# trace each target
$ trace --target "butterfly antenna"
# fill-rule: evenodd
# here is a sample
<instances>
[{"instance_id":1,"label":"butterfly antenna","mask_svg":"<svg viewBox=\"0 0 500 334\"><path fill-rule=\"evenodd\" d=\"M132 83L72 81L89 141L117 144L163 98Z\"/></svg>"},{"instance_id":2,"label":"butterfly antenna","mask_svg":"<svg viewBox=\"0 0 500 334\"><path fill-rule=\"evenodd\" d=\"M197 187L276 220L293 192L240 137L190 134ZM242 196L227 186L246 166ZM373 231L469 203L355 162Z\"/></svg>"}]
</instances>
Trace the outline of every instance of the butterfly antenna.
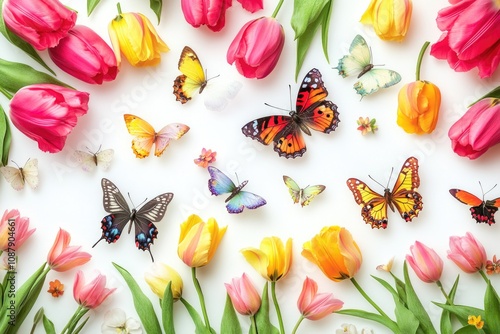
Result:
<instances>
[{"instance_id":1,"label":"butterfly antenna","mask_svg":"<svg viewBox=\"0 0 500 334\"><path fill-rule=\"evenodd\" d=\"M154 262L154 259L151 251L149 247L148 246L148 250L150 254L152 262Z\"/></svg>"},{"instance_id":2,"label":"butterfly antenna","mask_svg":"<svg viewBox=\"0 0 500 334\"><path fill-rule=\"evenodd\" d=\"M240 185L240 182L237 174L235 171L235 174L238 185Z\"/></svg>"},{"instance_id":3,"label":"butterfly antenna","mask_svg":"<svg viewBox=\"0 0 500 334\"><path fill-rule=\"evenodd\" d=\"M383 185L372 177L370 176L372 175L368 175L370 179L371 179L378 184L383 188L385 189Z\"/></svg>"},{"instance_id":4,"label":"butterfly antenna","mask_svg":"<svg viewBox=\"0 0 500 334\"><path fill-rule=\"evenodd\" d=\"M392 177L394 170L394 166L393 168L392 166L391 171L389 178L387 182L387 185L386 190L389 186L389 183Z\"/></svg>"},{"instance_id":5,"label":"butterfly antenna","mask_svg":"<svg viewBox=\"0 0 500 334\"><path fill-rule=\"evenodd\" d=\"M266 106L280 110L289 112L291 111L283 108L282 108L271 105L267 103L264 103Z\"/></svg>"},{"instance_id":6,"label":"butterfly antenna","mask_svg":"<svg viewBox=\"0 0 500 334\"><path fill-rule=\"evenodd\" d=\"M497 185L496 183L492 188L491 187L488 191L484 192L481 182L479 180L479 184L483 193L483 199L484 201L484 196L494 189Z\"/></svg>"},{"instance_id":7,"label":"butterfly antenna","mask_svg":"<svg viewBox=\"0 0 500 334\"><path fill-rule=\"evenodd\" d=\"M290 106L290 110L293 110L292 97L291 85L289 85L289 90Z\"/></svg>"}]
</instances>

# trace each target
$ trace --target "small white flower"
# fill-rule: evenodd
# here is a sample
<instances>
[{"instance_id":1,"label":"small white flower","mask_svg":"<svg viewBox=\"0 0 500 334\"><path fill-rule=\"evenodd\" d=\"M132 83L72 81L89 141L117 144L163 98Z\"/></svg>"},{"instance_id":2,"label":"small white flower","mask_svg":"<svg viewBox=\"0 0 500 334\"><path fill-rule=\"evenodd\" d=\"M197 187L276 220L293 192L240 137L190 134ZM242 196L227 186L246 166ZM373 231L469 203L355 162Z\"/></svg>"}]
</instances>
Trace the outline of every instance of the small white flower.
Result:
<instances>
[{"instance_id":1,"label":"small white flower","mask_svg":"<svg viewBox=\"0 0 500 334\"><path fill-rule=\"evenodd\" d=\"M351 324L342 324L340 329L338 329L336 330L336 334L357 334L357 330L355 326Z\"/></svg>"},{"instance_id":2,"label":"small white flower","mask_svg":"<svg viewBox=\"0 0 500 334\"><path fill-rule=\"evenodd\" d=\"M142 334L143 332L141 325L138 321L132 318L127 318L125 313L122 309L117 308L107 311L104 317L104 321L101 327L101 332L104 334Z\"/></svg>"}]
</instances>

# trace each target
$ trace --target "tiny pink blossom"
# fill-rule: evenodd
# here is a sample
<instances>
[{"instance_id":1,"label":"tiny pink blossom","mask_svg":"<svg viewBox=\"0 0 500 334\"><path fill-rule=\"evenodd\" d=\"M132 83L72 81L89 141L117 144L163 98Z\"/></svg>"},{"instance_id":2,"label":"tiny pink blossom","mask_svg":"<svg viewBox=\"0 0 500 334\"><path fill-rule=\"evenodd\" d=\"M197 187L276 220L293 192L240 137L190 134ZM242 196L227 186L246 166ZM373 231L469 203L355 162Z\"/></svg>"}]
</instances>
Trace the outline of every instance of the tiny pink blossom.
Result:
<instances>
[{"instance_id":1,"label":"tiny pink blossom","mask_svg":"<svg viewBox=\"0 0 500 334\"><path fill-rule=\"evenodd\" d=\"M91 281L85 285L85 278L83 273L80 269L76 275L73 288L73 295L76 302L80 305L84 307L89 309L93 309L97 307L112 293L117 289L112 287L112 289L106 288L106 276L99 274Z\"/></svg>"},{"instance_id":2,"label":"tiny pink blossom","mask_svg":"<svg viewBox=\"0 0 500 334\"><path fill-rule=\"evenodd\" d=\"M60 228L53 245L48 254L47 259L48 264L51 269L59 272L63 272L84 264L88 262L91 258L91 254L80 251L81 246L69 246L71 239L70 233Z\"/></svg>"},{"instance_id":3,"label":"tiny pink blossom","mask_svg":"<svg viewBox=\"0 0 500 334\"><path fill-rule=\"evenodd\" d=\"M448 250L448 258L454 262L460 269L467 273L474 273L484 268L487 260L486 252L482 244L477 241L471 233L467 232L464 237L452 236L449 239L450 250Z\"/></svg>"},{"instance_id":4,"label":"tiny pink blossom","mask_svg":"<svg viewBox=\"0 0 500 334\"><path fill-rule=\"evenodd\" d=\"M252 316L257 313L261 305L261 300L259 294L253 285L248 276L244 273L241 278L233 278L231 283L225 283L225 287L234 307L239 314Z\"/></svg>"},{"instance_id":5,"label":"tiny pink blossom","mask_svg":"<svg viewBox=\"0 0 500 334\"><path fill-rule=\"evenodd\" d=\"M215 162L216 158L217 152L213 151L212 150L203 148L201 153L199 157L196 159L194 159L194 163L199 166L203 168L207 168L209 164Z\"/></svg>"},{"instance_id":6,"label":"tiny pink blossom","mask_svg":"<svg viewBox=\"0 0 500 334\"><path fill-rule=\"evenodd\" d=\"M439 281L442 273L443 267L443 261L435 251L422 243L417 241L410 248L411 255L406 255L406 260L412 268L416 274L422 281L427 283L431 283Z\"/></svg>"},{"instance_id":7,"label":"tiny pink blossom","mask_svg":"<svg viewBox=\"0 0 500 334\"><path fill-rule=\"evenodd\" d=\"M318 287L316 282L308 277L304 281L302 290L297 302L297 307L304 318L311 320L319 320L332 313L339 310L343 307L343 303L340 299L335 299L332 293L317 293Z\"/></svg>"}]
</instances>

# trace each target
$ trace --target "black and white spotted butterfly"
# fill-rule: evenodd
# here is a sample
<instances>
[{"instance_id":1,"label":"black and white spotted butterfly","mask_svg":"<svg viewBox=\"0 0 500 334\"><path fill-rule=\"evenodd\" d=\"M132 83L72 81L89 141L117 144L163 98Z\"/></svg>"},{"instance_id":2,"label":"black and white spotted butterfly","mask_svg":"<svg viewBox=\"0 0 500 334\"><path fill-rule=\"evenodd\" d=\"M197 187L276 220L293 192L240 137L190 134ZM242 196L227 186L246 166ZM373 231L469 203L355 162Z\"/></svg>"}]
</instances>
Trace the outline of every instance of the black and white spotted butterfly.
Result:
<instances>
[{"instance_id":1,"label":"black and white spotted butterfly","mask_svg":"<svg viewBox=\"0 0 500 334\"><path fill-rule=\"evenodd\" d=\"M92 247L96 246L102 239L109 243L114 243L120 238L123 228L130 222L128 233L130 233L132 227L132 222L135 225L135 242L138 249L149 251L152 261L154 260L149 246L154 243L154 239L157 238L158 230L154 223L161 221L166 213L167 207L174 195L173 193L166 193L159 195L147 202L140 208L137 211L136 208L130 209L124 197L114 183L104 177L101 182L103 193L103 204L104 210L110 214L106 216L101 221L102 236Z\"/></svg>"}]
</instances>

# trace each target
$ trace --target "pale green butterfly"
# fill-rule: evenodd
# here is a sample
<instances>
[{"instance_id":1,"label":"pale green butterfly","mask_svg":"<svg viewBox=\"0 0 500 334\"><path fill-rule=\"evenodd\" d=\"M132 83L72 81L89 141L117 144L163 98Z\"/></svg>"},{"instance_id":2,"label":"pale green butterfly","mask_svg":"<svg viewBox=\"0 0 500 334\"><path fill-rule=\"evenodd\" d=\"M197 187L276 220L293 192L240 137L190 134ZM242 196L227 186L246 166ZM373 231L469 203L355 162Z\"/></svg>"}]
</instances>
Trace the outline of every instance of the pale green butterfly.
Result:
<instances>
[{"instance_id":1,"label":"pale green butterfly","mask_svg":"<svg viewBox=\"0 0 500 334\"><path fill-rule=\"evenodd\" d=\"M289 176L283 175L284 182L288 188L290 194L295 204L300 202L302 207L307 206L314 197L318 195L325 190L326 187L323 185L318 185L308 186L304 188L300 188L296 182Z\"/></svg>"},{"instance_id":2,"label":"pale green butterfly","mask_svg":"<svg viewBox=\"0 0 500 334\"><path fill-rule=\"evenodd\" d=\"M334 68L337 69L342 77L346 77L359 72L357 78L359 79L353 86L357 93L363 97L379 90L379 88L386 88L394 85L401 81L401 76L395 71L387 69L383 69L373 68L371 51L364 38L360 35L356 35L349 49L349 54L339 59L338 66Z\"/></svg>"}]
</instances>

